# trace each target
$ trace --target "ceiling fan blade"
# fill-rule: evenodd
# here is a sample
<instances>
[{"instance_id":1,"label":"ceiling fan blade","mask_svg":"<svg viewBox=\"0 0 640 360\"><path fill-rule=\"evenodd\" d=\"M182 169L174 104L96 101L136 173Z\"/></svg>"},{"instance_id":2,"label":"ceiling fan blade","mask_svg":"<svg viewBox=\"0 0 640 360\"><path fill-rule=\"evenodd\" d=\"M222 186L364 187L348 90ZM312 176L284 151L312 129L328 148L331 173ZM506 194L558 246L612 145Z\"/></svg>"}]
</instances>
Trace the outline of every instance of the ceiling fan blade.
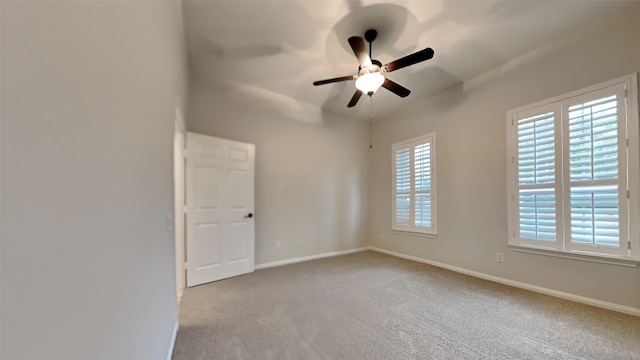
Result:
<instances>
[{"instance_id":1,"label":"ceiling fan blade","mask_svg":"<svg viewBox=\"0 0 640 360\"><path fill-rule=\"evenodd\" d=\"M385 65L387 72L391 72L423 61L433 58L434 54L434 50L430 48L427 48L401 58L397 60L391 62Z\"/></svg>"},{"instance_id":2,"label":"ceiling fan blade","mask_svg":"<svg viewBox=\"0 0 640 360\"><path fill-rule=\"evenodd\" d=\"M363 92L359 90L356 90L356 91L347 106L347 107L351 107L355 106L358 101L362 95L363 93Z\"/></svg>"},{"instance_id":3,"label":"ceiling fan blade","mask_svg":"<svg viewBox=\"0 0 640 360\"><path fill-rule=\"evenodd\" d=\"M339 82L343 81L354 80L355 76L351 75L352 76L346 76L328 79L324 80L316 81L312 84L316 86L330 83Z\"/></svg>"},{"instance_id":4,"label":"ceiling fan blade","mask_svg":"<svg viewBox=\"0 0 640 360\"><path fill-rule=\"evenodd\" d=\"M410 90L386 78L382 85L382 87L383 87L399 96L404 98L404 97L408 96L411 92Z\"/></svg>"},{"instance_id":5,"label":"ceiling fan blade","mask_svg":"<svg viewBox=\"0 0 640 360\"><path fill-rule=\"evenodd\" d=\"M371 66L371 60L367 51L363 38L355 36L348 38L348 41L353 51L359 62L363 66Z\"/></svg>"}]
</instances>

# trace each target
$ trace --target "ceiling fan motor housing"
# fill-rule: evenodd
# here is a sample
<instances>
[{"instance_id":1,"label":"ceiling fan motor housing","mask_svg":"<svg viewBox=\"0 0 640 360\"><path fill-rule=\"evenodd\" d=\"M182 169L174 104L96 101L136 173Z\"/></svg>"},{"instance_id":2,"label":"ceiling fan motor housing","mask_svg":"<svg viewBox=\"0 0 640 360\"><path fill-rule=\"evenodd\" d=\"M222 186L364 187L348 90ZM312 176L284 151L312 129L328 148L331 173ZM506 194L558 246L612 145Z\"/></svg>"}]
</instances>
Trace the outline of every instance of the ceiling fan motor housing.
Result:
<instances>
[{"instance_id":1,"label":"ceiling fan motor housing","mask_svg":"<svg viewBox=\"0 0 640 360\"><path fill-rule=\"evenodd\" d=\"M382 73L384 74L386 72L384 67L383 67L381 62L377 60L371 60L372 65L368 66L359 66L358 77L369 73Z\"/></svg>"}]
</instances>

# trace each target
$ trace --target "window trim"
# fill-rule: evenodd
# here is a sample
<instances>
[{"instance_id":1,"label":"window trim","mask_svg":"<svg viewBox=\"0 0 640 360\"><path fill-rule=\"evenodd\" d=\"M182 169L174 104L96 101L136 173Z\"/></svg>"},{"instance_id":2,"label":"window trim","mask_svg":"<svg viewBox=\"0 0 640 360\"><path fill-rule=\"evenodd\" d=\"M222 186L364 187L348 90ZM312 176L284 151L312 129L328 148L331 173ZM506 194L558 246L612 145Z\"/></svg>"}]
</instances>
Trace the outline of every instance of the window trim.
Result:
<instances>
[{"instance_id":1,"label":"window trim","mask_svg":"<svg viewBox=\"0 0 640 360\"><path fill-rule=\"evenodd\" d=\"M524 245L520 245L508 244L510 250L517 252L540 255L575 260L607 264L635 268L640 266L640 260L636 259L619 257L587 252L571 251L567 251Z\"/></svg>"},{"instance_id":2,"label":"window trim","mask_svg":"<svg viewBox=\"0 0 640 360\"><path fill-rule=\"evenodd\" d=\"M417 137L400 142L392 144L391 148L392 176L392 193L391 230L395 233L433 238L437 237L437 201L436 148L436 133L432 132ZM396 224L396 161L395 157L396 149L400 148L409 147L426 143L430 143L430 169L431 173L430 177L431 215L431 228L423 228L413 225L400 225ZM415 184L414 167L412 163L411 168L411 195L415 195L414 188ZM410 218L414 219L416 209L412 208Z\"/></svg>"},{"instance_id":3,"label":"window trim","mask_svg":"<svg viewBox=\"0 0 640 360\"><path fill-rule=\"evenodd\" d=\"M507 242L512 250L536 254L590 261L610 263L627 266L638 266L640 262L640 199L640 133L638 101L638 73L631 74L520 107L507 111L506 117L507 157L507 197L508 225ZM527 111L551 106L557 103L570 103L574 98L605 89L614 87L624 83L626 87L626 135L628 146L619 152L626 152L627 179L618 180L626 184L629 194L625 205L627 213L627 222L626 226L628 230L626 238L621 237L621 248L627 241L630 248L628 255L614 255L567 248L567 244L563 244L562 249L543 247L540 242L530 243L517 238L519 225L517 200L518 190L518 179L516 159L518 148L514 134L517 129L514 123L517 114ZM565 233L566 220L557 229L557 233L562 242L566 242ZM565 156L565 152L555 155ZM563 145L564 140L558 144Z\"/></svg>"}]
</instances>

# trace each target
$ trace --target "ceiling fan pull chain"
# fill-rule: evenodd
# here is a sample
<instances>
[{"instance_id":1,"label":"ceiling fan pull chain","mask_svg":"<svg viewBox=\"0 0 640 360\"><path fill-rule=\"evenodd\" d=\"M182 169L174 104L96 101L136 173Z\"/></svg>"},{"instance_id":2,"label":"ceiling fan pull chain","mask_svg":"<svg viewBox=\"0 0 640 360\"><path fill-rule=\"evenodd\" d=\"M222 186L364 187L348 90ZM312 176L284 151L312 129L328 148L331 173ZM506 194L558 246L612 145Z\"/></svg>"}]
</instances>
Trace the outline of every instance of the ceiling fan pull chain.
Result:
<instances>
[{"instance_id":1,"label":"ceiling fan pull chain","mask_svg":"<svg viewBox=\"0 0 640 360\"><path fill-rule=\"evenodd\" d=\"M370 113L369 117L370 133L370 149L372 149L372 142L373 138L372 129L373 111L373 100L371 96L370 97Z\"/></svg>"}]
</instances>

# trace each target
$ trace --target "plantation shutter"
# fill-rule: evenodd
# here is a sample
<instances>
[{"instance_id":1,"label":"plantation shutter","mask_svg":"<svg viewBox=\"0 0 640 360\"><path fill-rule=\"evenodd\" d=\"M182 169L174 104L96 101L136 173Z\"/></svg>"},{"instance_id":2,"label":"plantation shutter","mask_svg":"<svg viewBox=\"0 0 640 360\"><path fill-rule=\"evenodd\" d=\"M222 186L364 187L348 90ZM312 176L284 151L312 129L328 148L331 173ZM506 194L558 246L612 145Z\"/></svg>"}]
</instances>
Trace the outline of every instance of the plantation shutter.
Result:
<instances>
[{"instance_id":1,"label":"plantation shutter","mask_svg":"<svg viewBox=\"0 0 640 360\"><path fill-rule=\"evenodd\" d=\"M395 216L395 223L398 225L410 226L411 222L411 155L410 157L411 149L408 147L404 147L396 150L395 153L396 174L395 195L395 203L396 207Z\"/></svg>"},{"instance_id":2,"label":"plantation shutter","mask_svg":"<svg viewBox=\"0 0 640 360\"><path fill-rule=\"evenodd\" d=\"M435 234L435 228L435 158L435 134L431 134L397 144L392 146L393 162L393 210L392 229L396 230L414 232Z\"/></svg>"},{"instance_id":3,"label":"plantation shutter","mask_svg":"<svg viewBox=\"0 0 640 360\"><path fill-rule=\"evenodd\" d=\"M517 166L518 210L518 232L521 242L532 243L544 242L546 246L561 247L557 231L559 195L557 189L558 152L556 148L557 130L557 120L559 116L559 109L557 105L552 105L518 114L515 120L518 153L516 159Z\"/></svg>"},{"instance_id":4,"label":"plantation shutter","mask_svg":"<svg viewBox=\"0 0 640 360\"><path fill-rule=\"evenodd\" d=\"M511 111L507 113L509 136L508 178L509 244L540 249L579 253L583 255L599 255L640 258L640 252L633 244L639 247L640 210L638 198L640 194L638 162L640 164L637 111L637 94L637 86L633 76L628 76Z\"/></svg>"},{"instance_id":5,"label":"plantation shutter","mask_svg":"<svg viewBox=\"0 0 640 360\"><path fill-rule=\"evenodd\" d=\"M568 146L568 213L567 247L571 249L584 250L595 250L601 252L617 254L622 246L621 237L626 232L623 227L622 216L624 212L623 203L626 193L626 185L620 180L625 178L624 151L621 151L621 144L624 140L624 122L619 121L625 116L620 107L624 107L624 98L623 87L618 90L614 87L571 99L568 108L568 117L565 129Z\"/></svg>"},{"instance_id":6,"label":"plantation shutter","mask_svg":"<svg viewBox=\"0 0 640 360\"><path fill-rule=\"evenodd\" d=\"M415 181L415 218L414 225L418 227L429 228L431 227L431 161L430 157L431 153L431 144L428 142L414 146Z\"/></svg>"}]
</instances>

